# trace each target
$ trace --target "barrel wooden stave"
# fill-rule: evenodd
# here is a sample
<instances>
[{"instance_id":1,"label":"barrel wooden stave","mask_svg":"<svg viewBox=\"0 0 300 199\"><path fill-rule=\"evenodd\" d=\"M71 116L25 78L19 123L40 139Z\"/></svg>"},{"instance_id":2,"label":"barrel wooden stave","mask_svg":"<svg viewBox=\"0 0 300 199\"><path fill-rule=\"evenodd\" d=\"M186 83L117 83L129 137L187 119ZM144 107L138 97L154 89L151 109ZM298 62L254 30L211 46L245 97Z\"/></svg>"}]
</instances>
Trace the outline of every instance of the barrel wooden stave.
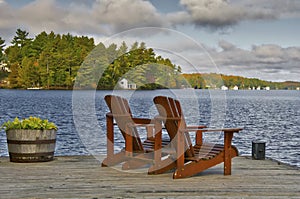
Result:
<instances>
[{"instance_id":1,"label":"barrel wooden stave","mask_svg":"<svg viewBox=\"0 0 300 199\"><path fill-rule=\"evenodd\" d=\"M56 130L21 130L10 130L6 132L7 136L8 149L10 157L10 162L42 162L49 161L53 160L55 148L56 138Z\"/></svg>"}]
</instances>

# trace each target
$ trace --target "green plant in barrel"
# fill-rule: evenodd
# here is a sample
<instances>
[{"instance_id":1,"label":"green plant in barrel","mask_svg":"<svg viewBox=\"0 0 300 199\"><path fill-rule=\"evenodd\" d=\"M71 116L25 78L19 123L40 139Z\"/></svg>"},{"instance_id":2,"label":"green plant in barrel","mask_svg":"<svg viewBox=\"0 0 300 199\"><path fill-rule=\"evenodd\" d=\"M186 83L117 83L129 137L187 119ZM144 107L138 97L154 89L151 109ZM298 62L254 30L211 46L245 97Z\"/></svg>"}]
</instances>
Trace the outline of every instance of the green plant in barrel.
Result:
<instances>
[{"instance_id":1,"label":"green plant in barrel","mask_svg":"<svg viewBox=\"0 0 300 199\"><path fill-rule=\"evenodd\" d=\"M23 119L16 118L12 121L8 121L1 125L2 128L5 129L7 138L8 150L11 162L42 162L49 161L53 160L56 142L56 136L57 126L53 123L47 120L36 117L31 117Z\"/></svg>"},{"instance_id":2,"label":"green plant in barrel","mask_svg":"<svg viewBox=\"0 0 300 199\"><path fill-rule=\"evenodd\" d=\"M8 121L3 124L2 127L3 128L7 131L13 129L18 129L41 130L56 130L58 129L56 125L54 123L47 121L49 120L44 120L40 118L36 117L31 117L21 120L16 117L13 121Z\"/></svg>"}]
</instances>

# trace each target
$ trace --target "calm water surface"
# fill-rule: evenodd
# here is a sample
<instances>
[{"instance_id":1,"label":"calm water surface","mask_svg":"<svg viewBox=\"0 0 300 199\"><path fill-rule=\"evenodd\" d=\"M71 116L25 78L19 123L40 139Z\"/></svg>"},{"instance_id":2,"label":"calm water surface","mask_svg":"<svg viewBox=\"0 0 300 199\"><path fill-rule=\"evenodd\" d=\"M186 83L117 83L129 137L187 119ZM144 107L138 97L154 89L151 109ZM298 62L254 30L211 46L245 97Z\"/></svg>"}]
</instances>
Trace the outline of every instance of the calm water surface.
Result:
<instances>
[{"instance_id":1,"label":"calm water surface","mask_svg":"<svg viewBox=\"0 0 300 199\"><path fill-rule=\"evenodd\" d=\"M261 140L266 142L266 156L293 165L300 167L300 91L238 91L180 90L156 90L154 91L119 91L115 94L122 95L128 99L134 115L138 117L154 117L157 113L152 101L153 97L160 95L166 95L178 98L181 101L185 116L188 124L199 124L217 127L244 127L244 129L240 134L235 134L233 142L238 148L241 155L251 155L251 149L252 141L257 140ZM104 96L114 91L77 91L73 93L72 91L14 90L0 90L0 124L8 120L18 117L22 118L32 116L37 116L55 122L59 128L57 138L56 155L106 154L105 123L105 114L108 110L103 99ZM8 156L7 150L5 133L1 129L0 138L0 156ZM205 139L211 141L222 141L222 134L216 133L212 137L210 133L205 135ZM118 149L123 147L123 140L116 134Z\"/></svg>"}]
</instances>

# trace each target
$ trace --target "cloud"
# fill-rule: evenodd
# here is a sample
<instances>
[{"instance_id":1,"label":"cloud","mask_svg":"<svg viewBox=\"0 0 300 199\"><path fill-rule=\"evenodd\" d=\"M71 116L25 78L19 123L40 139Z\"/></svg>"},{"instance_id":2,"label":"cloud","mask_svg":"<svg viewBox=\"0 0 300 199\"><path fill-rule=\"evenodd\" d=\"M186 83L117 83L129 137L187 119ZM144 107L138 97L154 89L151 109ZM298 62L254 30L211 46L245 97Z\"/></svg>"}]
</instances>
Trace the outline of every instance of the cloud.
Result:
<instances>
[{"instance_id":1,"label":"cloud","mask_svg":"<svg viewBox=\"0 0 300 199\"><path fill-rule=\"evenodd\" d=\"M118 32L130 29L131 28L150 26L161 27L165 25L163 18L157 11L155 7L151 3L147 1L133 0L117 0L113 1L109 0L98 0L93 7L93 17L95 18L99 25L107 25L111 27L113 32Z\"/></svg>"},{"instance_id":2,"label":"cloud","mask_svg":"<svg viewBox=\"0 0 300 199\"><path fill-rule=\"evenodd\" d=\"M63 4L55 0L36 0L20 8L14 8L3 0L1 0L0 7L0 25L1 31L12 28L16 29L21 27L30 30L31 33L36 34L42 31L48 31L52 30L59 33L63 33L68 32L82 34L105 35L111 35L131 28L152 26L159 27L168 27L169 23L162 14L158 12L156 8L148 1L136 0L99 0L93 1L91 5L82 1L75 1L70 4Z\"/></svg>"},{"instance_id":3,"label":"cloud","mask_svg":"<svg viewBox=\"0 0 300 199\"><path fill-rule=\"evenodd\" d=\"M235 49L236 47L232 44L224 40L220 40L222 41L219 41L219 46L225 51L229 51Z\"/></svg>"},{"instance_id":4,"label":"cloud","mask_svg":"<svg viewBox=\"0 0 300 199\"><path fill-rule=\"evenodd\" d=\"M171 25L175 27L176 25L181 24L192 23L192 20L189 14L185 11L179 11L177 12L167 13L166 16L167 19Z\"/></svg>"},{"instance_id":5,"label":"cloud","mask_svg":"<svg viewBox=\"0 0 300 199\"><path fill-rule=\"evenodd\" d=\"M300 1L296 0L284 0L286 1L278 0L249 0L243 1L235 0L232 2L242 7L248 8L249 10L253 10L257 12L273 14L272 15L277 18L282 17L299 17L300 15L299 11L300 9Z\"/></svg>"},{"instance_id":6,"label":"cloud","mask_svg":"<svg viewBox=\"0 0 300 199\"><path fill-rule=\"evenodd\" d=\"M230 5L225 1L221 0L201 0L203 1L195 0L181 0L180 3L185 7L191 18L192 22L196 24L196 25L205 26L223 26L235 24L237 23L240 17L244 15L244 11L236 8Z\"/></svg>"},{"instance_id":7,"label":"cloud","mask_svg":"<svg viewBox=\"0 0 300 199\"><path fill-rule=\"evenodd\" d=\"M172 25L189 23L201 28L206 27L212 30L222 29L230 27L244 21L271 20L282 18L291 18L300 17L300 1L296 0L246 0L241 1L239 0L230 0L232 1L224 0L180 0L180 4L183 6L184 10L180 12L170 14L170 20L172 21ZM181 16L182 17L176 17L177 14Z\"/></svg>"},{"instance_id":8,"label":"cloud","mask_svg":"<svg viewBox=\"0 0 300 199\"><path fill-rule=\"evenodd\" d=\"M4 0L0 1L0 30L7 29L9 29L15 26L15 22L17 19L14 14L14 10L4 1L2 1Z\"/></svg>"},{"instance_id":9,"label":"cloud","mask_svg":"<svg viewBox=\"0 0 300 199\"><path fill-rule=\"evenodd\" d=\"M190 21L198 26L204 26L209 27L216 28L235 25L241 21L248 20L267 19L276 18L271 12L259 9L250 9L247 7L242 5L231 3L231 5L228 1L224 0L181 0L180 2L186 9L190 17Z\"/></svg>"},{"instance_id":10,"label":"cloud","mask_svg":"<svg viewBox=\"0 0 300 199\"><path fill-rule=\"evenodd\" d=\"M300 1L294 0L288 0L284 1L278 0L247 0L243 1L233 0L229 1L223 0L178 0L181 10L172 11L164 13L154 6L151 1L139 0L111 0L73 1L69 4L56 0L35 0L21 7L13 7L3 0L0 0L0 25L1 31L6 31L19 28L26 28L35 34L45 30L48 31L52 30L56 32L63 33L68 32L81 34L106 35L110 35L137 27L163 27L168 28L180 25L193 24L199 27L207 27L215 29L227 27L235 25L242 21L270 19L275 19L284 16L294 16L300 13Z\"/></svg>"},{"instance_id":11,"label":"cloud","mask_svg":"<svg viewBox=\"0 0 300 199\"><path fill-rule=\"evenodd\" d=\"M221 51L210 49L209 53L217 65L221 73L229 74L233 74L240 75L248 77L258 77L266 80L275 81L292 80L296 81L300 81L300 47L292 47L284 48L274 44L262 45L253 46L251 50L247 50L239 48L232 44L226 41L220 41L219 45L222 50Z\"/></svg>"},{"instance_id":12,"label":"cloud","mask_svg":"<svg viewBox=\"0 0 300 199\"><path fill-rule=\"evenodd\" d=\"M19 22L19 24L17 24L23 27L29 28L32 32L37 33L42 31L40 30L55 30L61 27L61 28L65 27L63 20L67 13L66 13L64 9L60 7L56 4L55 0L41 0L39 1L35 1L17 10L16 15L15 15Z\"/></svg>"},{"instance_id":13,"label":"cloud","mask_svg":"<svg viewBox=\"0 0 300 199\"><path fill-rule=\"evenodd\" d=\"M285 48L274 44L256 45L249 49L243 49L225 40L221 40L219 43L219 48L210 48L204 45L201 45L207 50L208 54L203 53L199 50L190 51L187 53L183 50L181 55L185 58L183 61L181 57L175 57L172 61L182 66L183 72L188 73L218 73L230 75L237 75L252 78L257 78L270 81L284 81L289 80L296 81L300 81L300 47L289 47Z\"/></svg>"}]
</instances>

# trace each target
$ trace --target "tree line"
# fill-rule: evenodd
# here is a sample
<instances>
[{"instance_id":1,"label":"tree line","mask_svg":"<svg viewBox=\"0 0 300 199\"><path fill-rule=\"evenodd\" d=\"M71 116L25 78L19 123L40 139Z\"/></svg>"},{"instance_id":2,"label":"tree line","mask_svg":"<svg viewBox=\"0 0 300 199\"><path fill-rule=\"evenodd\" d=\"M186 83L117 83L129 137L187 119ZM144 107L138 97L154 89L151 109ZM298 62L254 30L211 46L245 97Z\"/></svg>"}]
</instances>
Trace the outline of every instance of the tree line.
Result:
<instances>
[{"instance_id":1,"label":"tree line","mask_svg":"<svg viewBox=\"0 0 300 199\"><path fill-rule=\"evenodd\" d=\"M125 42L123 42L119 48L116 44L110 44L107 48L101 43L86 57L77 75L77 83L74 88L87 88L110 89L121 88L119 84L118 84L120 80L125 79L130 83L136 85L137 89L147 89L170 88L180 88L183 86L188 86L188 83L181 74L181 67L172 63L170 59L157 56L152 48L146 48L146 44L143 42L139 43L135 42L129 49Z\"/></svg>"},{"instance_id":2,"label":"tree line","mask_svg":"<svg viewBox=\"0 0 300 199\"><path fill-rule=\"evenodd\" d=\"M84 36L79 37L69 34L55 34L53 31L49 33L43 32L30 39L26 30L17 29L16 33L9 47L4 50L5 45L5 41L0 38L0 62L5 63L10 70L8 76L9 88L43 87L45 89L60 89L58 88L68 89L73 88L76 78L79 79L76 87L85 88L112 89L116 87L118 82L124 75L137 66L143 66L129 76L126 78L137 79L141 79L137 83L141 88L152 89L161 87L160 84L173 87L177 87L181 84L177 78L160 80L155 73L163 73L168 68L170 74L176 74L181 72L181 68L172 63L169 59L165 59L156 55L153 49L146 47L145 43L134 42L129 48L124 41L118 48L117 44L111 44L107 47L102 43L95 45L94 39ZM152 75L156 80L150 81L143 78L147 76L149 79ZM153 70L155 63L157 72ZM159 67L157 65L163 65L167 67ZM2 77L5 76L2 70ZM161 82L166 80L167 83Z\"/></svg>"},{"instance_id":3,"label":"tree line","mask_svg":"<svg viewBox=\"0 0 300 199\"><path fill-rule=\"evenodd\" d=\"M209 74L200 73L196 73L194 74L183 74L183 75L188 81L193 88L204 89L208 89L210 88L215 89L215 88L219 89L223 86L225 86L232 89L232 88L236 86L240 89L257 89L258 87L263 88L269 87L270 89L274 90L278 89L283 90L289 90L287 89L295 90L296 88L300 88L300 82L294 82L290 81L282 82L276 82L266 81L255 78L247 78L239 76L227 75L211 73Z\"/></svg>"},{"instance_id":4,"label":"tree line","mask_svg":"<svg viewBox=\"0 0 300 199\"><path fill-rule=\"evenodd\" d=\"M55 88L71 88L77 72L84 58L94 47L94 40L85 36L79 37L68 34L62 35L51 32L50 33L42 32L33 38L28 37L29 33L23 30L18 29L9 47L4 50L5 59L8 67L11 71L8 76L9 86L11 88L25 88L32 87Z\"/></svg>"},{"instance_id":5,"label":"tree line","mask_svg":"<svg viewBox=\"0 0 300 199\"><path fill-rule=\"evenodd\" d=\"M45 89L111 89L120 88L119 81L125 78L130 83L135 84L138 89L177 88L185 88L190 87L203 89L210 88L219 88L224 85L230 88L237 86L241 89L245 89L261 87L270 87L270 89L295 89L300 86L300 82L285 82L281 83L265 81L254 78L246 78L238 76L229 76L217 74L182 74L181 67L172 63L170 59L156 55L152 48L147 48L144 42L139 43L135 42L129 47L124 41L119 46L113 43L106 47L102 42L95 46L94 39L86 36L74 36L70 34L55 34L52 30L50 33L42 32L33 38L29 38L29 32L18 28L9 46L5 49L6 43L0 36L0 64L4 64L10 71L0 70L0 87L13 88L41 87ZM4 84L3 81L9 82Z\"/></svg>"}]
</instances>

